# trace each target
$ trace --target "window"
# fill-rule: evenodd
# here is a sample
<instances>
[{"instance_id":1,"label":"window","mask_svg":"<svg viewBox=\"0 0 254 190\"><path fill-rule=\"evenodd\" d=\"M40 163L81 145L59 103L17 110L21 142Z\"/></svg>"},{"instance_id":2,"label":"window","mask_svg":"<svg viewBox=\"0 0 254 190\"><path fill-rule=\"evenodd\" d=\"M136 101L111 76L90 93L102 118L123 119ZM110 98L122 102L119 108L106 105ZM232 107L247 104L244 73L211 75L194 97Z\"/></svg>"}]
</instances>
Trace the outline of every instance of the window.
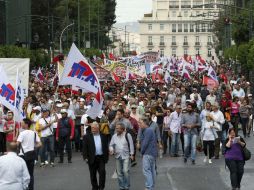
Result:
<instances>
[{"instance_id":1,"label":"window","mask_svg":"<svg viewBox=\"0 0 254 190\"><path fill-rule=\"evenodd\" d=\"M188 24L184 24L184 32L188 32Z\"/></svg>"},{"instance_id":2,"label":"window","mask_svg":"<svg viewBox=\"0 0 254 190\"><path fill-rule=\"evenodd\" d=\"M191 4L190 0L182 0L181 5L182 8L191 8Z\"/></svg>"},{"instance_id":3,"label":"window","mask_svg":"<svg viewBox=\"0 0 254 190\"><path fill-rule=\"evenodd\" d=\"M185 56L188 55L188 49L186 48L184 48L184 54Z\"/></svg>"},{"instance_id":4,"label":"window","mask_svg":"<svg viewBox=\"0 0 254 190\"><path fill-rule=\"evenodd\" d=\"M206 32L206 24L203 23L202 26L202 32Z\"/></svg>"},{"instance_id":5,"label":"window","mask_svg":"<svg viewBox=\"0 0 254 190\"><path fill-rule=\"evenodd\" d=\"M160 42L163 43L164 43L164 36L160 36Z\"/></svg>"},{"instance_id":6,"label":"window","mask_svg":"<svg viewBox=\"0 0 254 190\"><path fill-rule=\"evenodd\" d=\"M196 32L200 32L200 27L198 23L196 26Z\"/></svg>"},{"instance_id":7,"label":"window","mask_svg":"<svg viewBox=\"0 0 254 190\"><path fill-rule=\"evenodd\" d=\"M148 51L152 51L152 49L148 49Z\"/></svg>"},{"instance_id":8,"label":"window","mask_svg":"<svg viewBox=\"0 0 254 190\"><path fill-rule=\"evenodd\" d=\"M212 32L212 24L210 24L212 23L208 24L208 32Z\"/></svg>"},{"instance_id":9,"label":"window","mask_svg":"<svg viewBox=\"0 0 254 190\"><path fill-rule=\"evenodd\" d=\"M199 55L200 53L200 49L198 48L196 48L196 55Z\"/></svg>"},{"instance_id":10,"label":"window","mask_svg":"<svg viewBox=\"0 0 254 190\"><path fill-rule=\"evenodd\" d=\"M151 43L152 43L152 36L148 36L148 42Z\"/></svg>"},{"instance_id":11,"label":"window","mask_svg":"<svg viewBox=\"0 0 254 190\"><path fill-rule=\"evenodd\" d=\"M210 48L208 50L208 57L211 57L212 56L212 52Z\"/></svg>"},{"instance_id":12,"label":"window","mask_svg":"<svg viewBox=\"0 0 254 190\"><path fill-rule=\"evenodd\" d=\"M163 57L164 57L164 49L160 49L160 56Z\"/></svg>"},{"instance_id":13,"label":"window","mask_svg":"<svg viewBox=\"0 0 254 190\"><path fill-rule=\"evenodd\" d=\"M172 48L172 56L176 56L176 48Z\"/></svg>"},{"instance_id":14,"label":"window","mask_svg":"<svg viewBox=\"0 0 254 190\"><path fill-rule=\"evenodd\" d=\"M178 8L179 6L179 5L178 1L170 1L169 9L170 8Z\"/></svg>"},{"instance_id":15,"label":"window","mask_svg":"<svg viewBox=\"0 0 254 190\"><path fill-rule=\"evenodd\" d=\"M198 41L199 43L199 36L197 36L195 38L197 43Z\"/></svg>"},{"instance_id":16,"label":"window","mask_svg":"<svg viewBox=\"0 0 254 190\"><path fill-rule=\"evenodd\" d=\"M211 36L208 36L208 42L211 43L212 41L212 40Z\"/></svg>"},{"instance_id":17,"label":"window","mask_svg":"<svg viewBox=\"0 0 254 190\"><path fill-rule=\"evenodd\" d=\"M182 32L182 24L178 24L178 32Z\"/></svg>"},{"instance_id":18,"label":"window","mask_svg":"<svg viewBox=\"0 0 254 190\"><path fill-rule=\"evenodd\" d=\"M175 18L176 16L176 11L172 11L172 17Z\"/></svg>"},{"instance_id":19,"label":"window","mask_svg":"<svg viewBox=\"0 0 254 190\"><path fill-rule=\"evenodd\" d=\"M175 43L176 43L176 36L172 36L172 42Z\"/></svg>"},{"instance_id":20,"label":"window","mask_svg":"<svg viewBox=\"0 0 254 190\"><path fill-rule=\"evenodd\" d=\"M200 15L200 11L196 11L196 16L199 17Z\"/></svg>"},{"instance_id":21,"label":"window","mask_svg":"<svg viewBox=\"0 0 254 190\"><path fill-rule=\"evenodd\" d=\"M188 11L184 11L184 17L188 17Z\"/></svg>"},{"instance_id":22,"label":"window","mask_svg":"<svg viewBox=\"0 0 254 190\"><path fill-rule=\"evenodd\" d=\"M187 36L184 36L184 43L187 43Z\"/></svg>"},{"instance_id":23,"label":"window","mask_svg":"<svg viewBox=\"0 0 254 190\"><path fill-rule=\"evenodd\" d=\"M172 24L172 32L176 32L176 24Z\"/></svg>"},{"instance_id":24,"label":"window","mask_svg":"<svg viewBox=\"0 0 254 190\"><path fill-rule=\"evenodd\" d=\"M194 24L190 24L190 32L194 32Z\"/></svg>"},{"instance_id":25,"label":"window","mask_svg":"<svg viewBox=\"0 0 254 190\"><path fill-rule=\"evenodd\" d=\"M151 31L152 31L152 24L148 24L148 30Z\"/></svg>"},{"instance_id":26,"label":"window","mask_svg":"<svg viewBox=\"0 0 254 190\"><path fill-rule=\"evenodd\" d=\"M160 30L163 31L164 29L164 24L160 24Z\"/></svg>"}]
</instances>

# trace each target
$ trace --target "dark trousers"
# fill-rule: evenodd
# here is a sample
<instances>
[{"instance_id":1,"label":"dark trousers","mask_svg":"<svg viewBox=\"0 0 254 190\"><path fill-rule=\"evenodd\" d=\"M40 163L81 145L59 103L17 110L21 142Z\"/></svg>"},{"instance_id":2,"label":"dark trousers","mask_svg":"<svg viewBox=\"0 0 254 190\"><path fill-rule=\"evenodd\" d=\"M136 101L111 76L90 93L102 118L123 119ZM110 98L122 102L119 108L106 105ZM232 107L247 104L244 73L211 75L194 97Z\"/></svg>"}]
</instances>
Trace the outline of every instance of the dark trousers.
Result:
<instances>
[{"instance_id":1,"label":"dark trousers","mask_svg":"<svg viewBox=\"0 0 254 190\"><path fill-rule=\"evenodd\" d=\"M240 118L238 114L236 115L231 115L231 123L233 126L235 130L236 136L238 136L238 125L240 121Z\"/></svg>"},{"instance_id":2,"label":"dark trousers","mask_svg":"<svg viewBox=\"0 0 254 190\"><path fill-rule=\"evenodd\" d=\"M27 167L30 177L30 181L28 189L31 190L35 189L34 188L34 160L31 160L27 161L26 159L25 163L26 162Z\"/></svg>"},{"instance_id":3,"label":"dark trousers","mask_svg":"<svg viewBox=\"0 0 254 190\"><path fill-rule=\"evenodd\" d=\"M241 187L241 183L242 177L244 173L244 169L245 161L229 160L225 160L226 164L230 171L230 177L232 188L239 188Z\"/></svg>"},{"instance_id":4,"label":"dark trousers","mask_svg":"<svg viewBox=\"0 0 254 190\"><path fill-rule=\"evenodd\" d=\"M243 131L244 137L246 137L246 130L248 126L249 122L249 118L241 118L242 129Z\"/></svg>"},{"instance_id":5,"label":"dark trousers","mask_svg":"<svg viewBox=\"0 0 254 190\"><path fill-rule=\"evenodd\" d=\"M163 142L163 154L166 154L167 150L168 146L169 148L169 155L171 152L171 137L168 132L169 131L163 131L163 138L162 136Z\"/></svg>"},{"instance_id":6,"label":"dark trousers","mask_svg":"<svg viewBox=\"0 0 254 190\"><path fill-rule=\"evenodd\" d=\"M105 168L105 164L104 160L102 156L96 156L93 164L89 164L90 178L92 186L92 190L103 190L105 188L106 172ZM97 176L97 171L99 175L99 183L98 185Z\"/></svg>"},{"instance_id":7,"label":"dark trousers","mask_svg":"<svg viewBox=\"0 0 254 190\"><path fill-rule=\"evenodd\" d=\"M81 151L82 151L82 148L83 142L84 141L80 140L81 134L81 126L80 125L76 125L75 128L75 148L76 152Z\"/></svg>"},{"instance_id":8,"label":"dark trousers","mask_svg":"<svg viewBox=\"0 0 254 190\"><path fill-rule=\"evenodd\" d=\"M214 154L215 158L219 158L220 146L221 141L222 137L221 139L222 135L222 131L217 131L218 138L215 139L215 142L214 147L215 145L214 150Z\"/></svg>"},{"instance_id":9,"label":"dark trousers","mask_svg":"<svg viewBox=\"0 0 254 190\"><path fill-rule=\"evenodd\" d=\"M203 145L204 151L205 156L209 156L209 157L210 160L214 155L214 141L203 141ZM209 149L209 155L208 154L207 150Z\"/></svg>"},{"instance_id":10,"label":"dark trousers","mask_svg":"<svg viewBox=\"0 0 254 190\"><path fill-rule=\"evenodd\" d=\"M55 127L53 130L54 134L54 149L55 157L56 157L59 149L58 146L58 141L56 141L56 130Z\"/></svg>"},{"instance_id":11,"label":"dark trousers","mask_svg":"<svg viewBox=\"0 0 254 190\"><path fill-rule=\"evenodd\" d=\"M51 153L50 154L50 163L54 163L55 156L54 153L54 137L52 134L51 136L45 137L41 137L42 146L41 151L41 162L44 163L47 159L47 152Z\"/></svg>"},{"instance_id":12,"label":"dark trousers","mask_svg":"<svg viewBox=\"0 0 254 190\"><path fill-rule=\"evenodd\" d=\"M0 153L2 153L6 152L6 137L5 133L1 132L0 133Z\"/></svg>"},{"instance_id":13,"label":"dark trousers","mask_svg":"<svg viewBox=\"0 0 254 190\"><path fill-rule=\"evenodd\" d=\"M59 151L60 161L63 161L64 155L64 148L66 145L66 149L68 157L68 161L71 161L72 156L71 147L71 143L70 136L65 136L67 137L59 137L59 142L58 147L59 145Z\"/></svg>"},{"instance_id":14,"label":"dark trousers","mask_svg":"<svg viewBox=\"0 0 254 190\"><path fill-rule=\"evenodd\" d=\"M183 156L184 154L184 134L182 133L180 135L180 139L182 148Z\"/></svg>"}]
</instances>

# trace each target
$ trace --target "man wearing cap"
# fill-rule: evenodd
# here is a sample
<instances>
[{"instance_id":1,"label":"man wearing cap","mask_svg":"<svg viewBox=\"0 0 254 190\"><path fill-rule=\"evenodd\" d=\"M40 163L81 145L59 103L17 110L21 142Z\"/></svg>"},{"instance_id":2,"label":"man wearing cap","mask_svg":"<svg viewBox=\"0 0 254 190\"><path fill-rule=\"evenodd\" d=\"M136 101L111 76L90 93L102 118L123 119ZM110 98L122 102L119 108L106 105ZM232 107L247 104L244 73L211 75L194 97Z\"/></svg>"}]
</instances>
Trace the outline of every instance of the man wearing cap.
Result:
<instances>
[{"instance_id":1,"label":"man wearing cap","mask_svg":"<svg viewBox=\"0 0 254 190\"><path fill-rule=\"evenodd\" d=\"M58 163L63 163L64 159L64 147L66 144L66 149L68 156L68 163L72 163L71 159L72 159L71 145L71 141L74 137L74 129L75 131L74 123L71 117L68 117L68 111L65 109L61 109L61 113L62 117L58 122L56 132L56 139L59 143L59 153L60 159Z\"/></svg>"},{"instance_id":2,"label":"man wearing cap","mask_svg":"<svg viewBox=\"0 0 254 190\"><path fill-rule=\"evenodd\" d=\"M132 104L131 107L131 112L130 116L138 121L140 117L140 116L137 112L137 106L134 104Z\"/></svg>"},{"instance_id":3,"label":"man wearing cap","mask_svg":"<svg viewBox=\"0 0 254 190\"><path fill-rule=\"evenodd\" d=\"M31 117L30 117L32 122L32 126L31 126L33 131L37 130L36 129L36 124L39 120L41 117L41 107L39 106L34 106L36 107L32 108Z\"/></svg>"},{"instance_id":4,"label":"man wearing cap","mask_svg":"<svg viewBox=\"0 0 254 190\"><path fill-rule=\"evenodd\" d=\"M54 167L54 161L55 157L54 152L54 142L53 129L53 125L52 125L55 121L55 119L52 119L50 116L50 111L47 109L42 109L42 117L43 118L39 119L39 130L41 133L41 140L42 144L41 153L41 167L46 166L44 165L48 164L47 157L46 155L47 151L50 153L50 163L51 167Z\"/></svg>"}]
</instances>

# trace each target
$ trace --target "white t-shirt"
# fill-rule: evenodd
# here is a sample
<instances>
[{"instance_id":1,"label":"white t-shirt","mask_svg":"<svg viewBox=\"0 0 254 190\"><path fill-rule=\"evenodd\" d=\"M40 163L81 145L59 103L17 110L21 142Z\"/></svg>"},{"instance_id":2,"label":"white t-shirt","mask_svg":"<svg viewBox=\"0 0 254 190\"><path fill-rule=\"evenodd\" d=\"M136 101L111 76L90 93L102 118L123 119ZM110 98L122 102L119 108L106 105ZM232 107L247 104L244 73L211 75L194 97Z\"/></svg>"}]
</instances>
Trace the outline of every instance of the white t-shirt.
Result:
<instances>
[{"instance_id":1,"label":"white t-shirt","mask_svg":"<svg viewBox=\"0 0 254 190\"><path fill-rule=\"evenodd\" d=\"M57 128L57 122L55 122L52 124L52 128L55 129ZM57 113L58 114L56 114L58 119L61 119L62 117L62 115ZM55 120L55 115L51 115L51 119L52 121Z\"/></svg>"},{"instance_id":2,"label":"white t-shirt","mask_svg":"<svg viewBox=\"0 0 254 190\"><path fill-rule=\"evenodd\" d=\"M86 133L86 129L89 127L86 125L88 120L87 118L88 116L89 115L85 114L83 116L82 114L81 121L81 125L84 125L83 130L84 128L84 136Z\"/></svg>"},{"instance_id":3,"label":"white t-shirt","mask_svg":"<svg viewBox=\"0 0 254 190\"><path fill-rule=\"evenodd\" d=\"M36 122L40 120L38 119L41 119L41 113L37 115L35 113L32 120L32 121L36 123ZM33 130L35 131L36 124L33 124Z\"/></svg>"},{"instance_id":4,"label":"white t-shirt","mask_svg":"<svg viewBox=\"0 0 254 190\"><path fill-rule=\"evenodd\" d=\"M53 134L52 124L51 126L41 131L41 137L47 137ZM39 120L39 124L44 127L53 120L51 120L51 117L50 117L46 118L42 118ZM48 123L45 122L46 119L47 122Z\"/></svg>"},{"instance_id":5,"label":"white t-shirt","mask_svg":"<svg viewBox=\"0 0 254 190\"><path fill-rule=\"evenodd\" d=\"M23 149L25 153L29 151L35 150L34 149L35 145L34 142L35 134L36 136L36 140L35 138L36 143L39 143L40 142L40 138L39 138L38 134L33 131L29 130L25 130L21 132L18 137L17 141L20 142ZM21 149L20 151L20 155L23 155L23 153Z\"/></svg>"},{"instance_id":6,"label":"white t-shirt","mask_svg":"<svg viewBox=\"0 0 254 190\"><path fill-rule=\"evenodd\" d=\"M68 117L71 117L74 121L76 118L76 117L73 110L72 109L68 109L67 111L68 113Z\"/></svg>"}]
</instances>

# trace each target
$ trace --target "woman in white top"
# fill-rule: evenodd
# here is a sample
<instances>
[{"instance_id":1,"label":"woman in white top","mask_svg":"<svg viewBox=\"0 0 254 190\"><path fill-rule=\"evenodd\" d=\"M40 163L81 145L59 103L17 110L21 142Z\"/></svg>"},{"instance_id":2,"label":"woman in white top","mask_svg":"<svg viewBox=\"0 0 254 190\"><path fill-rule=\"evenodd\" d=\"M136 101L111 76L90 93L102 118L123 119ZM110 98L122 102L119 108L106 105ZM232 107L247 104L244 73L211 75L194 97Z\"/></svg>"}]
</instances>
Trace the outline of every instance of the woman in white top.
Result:
<instances>
[{"instance_id":1,"label":"woman in white top","mask_svg":"<svg viewBox=\"0 0 254 190\"><path fill-rule=\"evenodd\" d=\"M202 129L200 133L201 133L201 138L203 142L203 145L205 156L204 162L207 162L207 157L209 157L209 161L210 165L212 163L211 159L214 155L214 146L215 140L218 136L217 135L216 130L219 130L218 126L214 124L213 119L212 121L212 116L209 114L206 115L206 120L203 120L202 125ZM209 156L207 150L209 147Z\"/></svg>"}]
</instances>

